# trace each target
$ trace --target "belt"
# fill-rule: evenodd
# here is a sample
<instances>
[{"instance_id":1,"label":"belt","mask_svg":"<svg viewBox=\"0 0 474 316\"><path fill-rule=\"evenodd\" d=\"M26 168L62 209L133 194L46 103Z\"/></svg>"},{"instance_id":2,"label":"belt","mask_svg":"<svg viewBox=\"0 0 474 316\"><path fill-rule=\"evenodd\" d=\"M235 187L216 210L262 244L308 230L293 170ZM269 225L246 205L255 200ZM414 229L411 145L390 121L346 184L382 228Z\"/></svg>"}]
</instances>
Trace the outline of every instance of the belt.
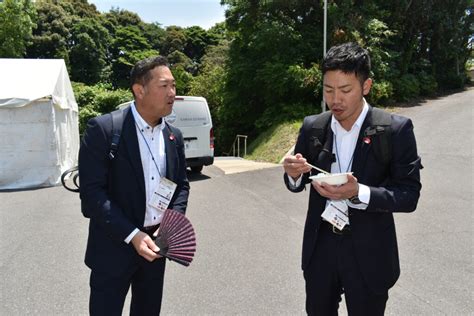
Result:
<instances>
[{"instance_id":1,"label":"belt","mask_svg":"<svg viewBox=\"0 0 474 316\"><path fill-rule=\"evenodd\" d=\"M322 223L324 225L333 233L339 235L350 235L351 233L351 229L349 225L345 225L343 229L341 230L337 228L330 223L328 222L323 220Z\"/></svg>"}]
</instances>

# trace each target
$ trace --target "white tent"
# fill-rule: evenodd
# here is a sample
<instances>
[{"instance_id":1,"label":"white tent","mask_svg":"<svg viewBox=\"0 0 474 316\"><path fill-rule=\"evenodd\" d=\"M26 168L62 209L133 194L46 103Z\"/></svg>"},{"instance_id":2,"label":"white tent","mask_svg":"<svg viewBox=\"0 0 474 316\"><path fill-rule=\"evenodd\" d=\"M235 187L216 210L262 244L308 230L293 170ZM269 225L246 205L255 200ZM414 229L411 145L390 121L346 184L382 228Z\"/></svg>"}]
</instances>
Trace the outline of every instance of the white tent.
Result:
<instances>
[{"instance_id":1,"label":"white tent","mask_svg":"<svg viewBox=\"0 0 474 316\"><path fill-rule=\"evenodd\" d=\"M30 188L55 185L59 183L62 172L77 164L77 157L79 146L78 110L64 60L34 59L0 59L0 190Z\"/></svg>"}]
</instances>

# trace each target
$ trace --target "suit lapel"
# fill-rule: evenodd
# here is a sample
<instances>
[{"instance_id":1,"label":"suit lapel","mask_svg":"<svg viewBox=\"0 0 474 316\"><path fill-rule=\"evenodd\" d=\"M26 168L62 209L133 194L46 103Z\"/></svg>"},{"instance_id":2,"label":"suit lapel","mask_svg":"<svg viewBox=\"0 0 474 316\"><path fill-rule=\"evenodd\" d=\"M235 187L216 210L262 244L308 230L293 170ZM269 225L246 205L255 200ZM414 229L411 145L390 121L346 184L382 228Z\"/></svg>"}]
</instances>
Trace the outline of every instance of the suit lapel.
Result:
<instances>
[{"instance_id":1,"label":"suit lapel","mask_svg":"<svg viewBox=\"0 0 474 316\"><path fill-rule=\"evenodd\" d=\"M176 173L177 163L176 137L171 131L168 125L165 122L166 126L163 130L163 134L165 146L166 160L166 177L170 180L174 181Z\"/></svg>"},{"instance_id":2,"label":"suit lapel","mask_svg":"<svg viewBox=\"0 0 474 316\"><path fill-rule=\"evenodd\" d=\"M365 164L367 160L367 156L372 143L366 144L363 140L365 131L368 127L372 125L372 107L369 106L369 110L360 130L358 138L356 142L352 167L351 169L356 177L360 176L365 167Z\"/></svg>"},{"instance_id":3,"label":"suit lapel","mask_svg":"<svg viewBox=\"0 0 474 316\"><path fill-rule=\"evenodd\" d=\"M129 160L135 171L135 175L137 176L137 180L139 184L140 189L145 193L145 186L143 168L140 155L140 151L138 141L136 128L135 123L132 112L130 110L127 114L123 125L122 132L123 141L125 149L130 159Z\"/></svg>"}]
</instances>

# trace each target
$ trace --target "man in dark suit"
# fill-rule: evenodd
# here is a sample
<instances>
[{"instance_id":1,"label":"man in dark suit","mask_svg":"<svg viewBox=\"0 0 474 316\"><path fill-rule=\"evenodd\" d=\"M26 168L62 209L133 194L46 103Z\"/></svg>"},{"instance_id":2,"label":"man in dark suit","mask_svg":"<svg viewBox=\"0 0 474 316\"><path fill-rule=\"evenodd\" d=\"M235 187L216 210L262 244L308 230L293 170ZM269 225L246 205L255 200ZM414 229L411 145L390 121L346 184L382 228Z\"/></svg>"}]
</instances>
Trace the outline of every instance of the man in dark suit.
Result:
<instances>
[{"instance_id":1,"label":"man in dark suit","mask_svg":"<svg viewBox=\"0 0 474 316\"><path fill-rule=\"evenodd\" d=\"M393 212L413 212L416 208L421 188L419 169L421 165L417 151L412 122L402 116L385 114L390 119L387 128L389 147L389 160L385 163L379 153L382 133L371 133L367 131L380 131L372 126L376 115L380 110L369 107L364 98L370 90L373 81L369 78L370 70L370 59L367 51L354 43L348 43L330 48L322 64L324 96L331 113L325 131L326 136L321 145L312 135L315 123L323 114L306 117L299 133L293 156L287 156L284 160L284 181L291 192L301 192L310 183L310 196L303 241L302 267L306 285L306 310L309 315L336 315L341 297L344 292L349 315L383 315L388 297L388 290L394 285L400 274L398 253ZM332 173L342 173L352 171L352 175L348 175L348 182L339 186L311 182L309 175L318 173L308 163ZM345 220L335 223L328 214L336 214Z\"/></svg>"},{"instance_id":2,"label":"man in dark suit","mask_svg":"<svg viewBox=\"0 0 474 316\"><path fill-rule=\"evenodd\" d=\"M80 192L83 215L90 218L89 231L85 261L86 265L91 269L90 284L91 291L89 308L91 315L121 315L125 298L130 286L132 290L130 315L160 315L165 263L165 259L156 253L160 250L153 241L163 214L153 197L154 193L171 194L172 198L167 207L185 213L189 194L189 185L186 174L185 158L182 134L179 130L168 124L162 119L171 113L176 93L175 80L164 57L158 56L139 61L131 70L131 87L135 100L130 107L124 110L120 138L114 157L109 157L114 130L112 115L108 114L90 120L81 144L79 156ZM160 183L167 183L168 179L176 185L174 192L160 192Z\"/></svg>"}]
</instances>

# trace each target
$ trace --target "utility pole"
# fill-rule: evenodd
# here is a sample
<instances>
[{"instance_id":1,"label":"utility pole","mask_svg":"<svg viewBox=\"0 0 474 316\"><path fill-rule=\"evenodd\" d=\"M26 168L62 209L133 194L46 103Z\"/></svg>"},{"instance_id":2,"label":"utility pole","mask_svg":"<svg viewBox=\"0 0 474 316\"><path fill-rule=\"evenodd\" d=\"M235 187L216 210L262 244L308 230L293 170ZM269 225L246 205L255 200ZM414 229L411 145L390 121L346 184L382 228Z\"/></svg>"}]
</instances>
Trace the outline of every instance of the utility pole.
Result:
<instances>
[{"instance_id":1,"label":"utility pole","mask_svg":"<svg viewBox=\"0 0 474 316\"><path fill-rule=\"evenodd\" d=\"M329 0L324 0L324 14L323 33L323 58L325 57L327 49L326 44L327 46L327 1ZM326 110L326 104L324 98L324 94L322 90L322 100L321 104L322 112L325 112ZM324 86L323 89L324 91Z\"/></svg>"}]
</instances>

